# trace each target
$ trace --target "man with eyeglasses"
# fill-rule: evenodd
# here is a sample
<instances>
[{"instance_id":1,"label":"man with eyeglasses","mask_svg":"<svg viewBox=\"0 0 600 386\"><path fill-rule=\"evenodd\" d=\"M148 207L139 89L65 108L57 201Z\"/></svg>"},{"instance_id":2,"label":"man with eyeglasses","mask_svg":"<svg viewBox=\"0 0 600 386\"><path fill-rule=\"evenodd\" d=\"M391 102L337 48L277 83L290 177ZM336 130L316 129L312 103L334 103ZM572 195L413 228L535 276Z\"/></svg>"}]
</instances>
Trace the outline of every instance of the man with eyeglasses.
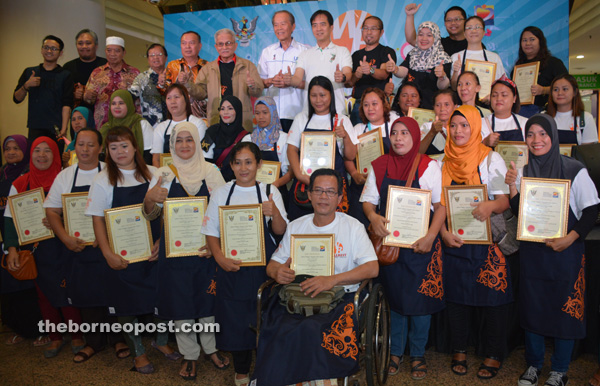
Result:
<instances>
[{"instance_id":1,"label":"man with eyeglasses","mask_svg":"<svg viewBox=\"0 0 600 386\"><path fill-rule=\"evenodd\" d=\"M13 101L18 104L22 102L29 93L27 125L28 129L28 138L31 144L39 136L47 136L57 141L57 134L54 127L58 127L60 131L60 136L65 136L73 103L73 75L58 64L58 60L63 52L64 44L61 39L53 35L47 35L42 42L41 52L44 62L36 66L26 68L19 79L13 95Z\"/></svg>"},{"instance_id":2,"label":"man with eyeglasses","mask_svg":"<svg viewBox=\"0 0 600 386\"><path fill-rule=\"evenodd\" d=\"M111 94L115 91L121 89L127 90L139 73L138 69L129 65L124 61L125 52L125 43L123 38L114 36L106 37L106 47L105 51L107 58L107 64L96 68L92 73L88 81L84 95L84 100L90 104L94 103L94 110L95 128L100 128L104 123L108 121L108 114Z\"/></svg>"},{"instance_id":3,"label":"man with eyeglasses","mask_svg":"<svg viewBox=\"0 0 600 386\"><path fill-rule=\"evenodd\" d=\"M308 46L297 41L292 37L295 27L295 19L293 14L285 10L274 12L272 23L275 35L279 41L263 49L258 64L258 69L268 96L272 97L276 103L278 112L283 130L287 133L296 115L302 111L302 106L306 101L306 97L301 88L289 87L290 79L296 68L296 63L301 52L308 50Z\"/></svg>"},{"instance_id":4,"label":"man with eyeglasses","mask_svg":"<svg viewBox=\"0 0 600 386\"><path fill-rule=\"evenodd\" d=\"M182 57L168 63L165 71L159 73L159 89L163 95L169 86L174 83L186 84L189 81L194 83L201 68L209 62L199 57L202 46L200 34L191 30L183 33L180 40L180 45ZM206 100L197 100L194 98L190 98L193 115L199 118L207 118Z\"/></svg>"},{"instance_id":5,"label":"man with eyeglasses","mask_svg":"<svg viewBox=\"0 0 600 386\"><path fill-rule=\"evenodd\" d=\"M344 84L348 87L354 87L353 94L355 101L350 117L353 125L360 123L359 108L364 90L370 87L375 87L385 91L385 87L389 80L392 76L385 69L385 63L389 60L388 55L396 62L396 53L391 47L383 46L379 42L384 32L382 20L375 16L370 16L365 19L361 28L362 32L362 40L365 44L364 48L357 51L352 54L353 71L352 77Z\"/></svg>"},{"instance_id":6,"label":"man with eyeglasses","mask_svg":"<svg viewBox=\"0 0 600 386\"><path fill-rule=\"evenodd\" d=\"M83 97L86 85L93 70L98 67L107 63L105 58L97 56L98 38L96 33L89 29L82 29L76 36L76 46L79 57L72 60L64 64L63 68L69 71L73 74L74 88L74 106L83 106L93 111L93 105L88 104L83 101Z\"/></svg>"},{"instance_id":7,"label":"man with eyeglasses","mask_svg":"<svg viewBox=\"0 0 600 386\"><path fill-rule=\"evenodd\" d=\"M265 307L267 314L261 327L254 375L258 384L267 379L270 384L294 384L319 379L321 385L337 385L333 377L343 377L356 371L358 365L357 328L358 322L350 315L353 310L352 301L361 281L376 277L380 271L375 251L362 223L343 213L335 212L342 198L342 177L333 169L319 169L311 175L308 196L314 209L314 213L306 215L290 223L277 250L273 254L266 268L268 275L280 284L285 285L299 279L301 288L305 295L314 297L323 291L331 290L335 287L343 287L344 293L341 303L329 312L310 316L289 314L280 306L272 303ZM330 276L314 276L304 280L299 278L300 273L291 269L291 235L314 235L334 234L334 274ZM344 348L336 351L327 338L340 322L344 327ZM276 299L271 302L279 302L279 296L269 297L263 293L263 298Z\"/></svg>"},{"instance_id":8,"label":"man with eyeglasses","mask_svg":"<svg viewBox=\"0 0 600 386\"><path fill-rule=\"evenodd\" d=\"M256 66L249 60L236 56L235 52L237 45L234 32L226 28L217 31L214 36L216 49L219 54L218 58L202 67L195 81L188 80L186 84L191 96L199 100L208 98L207 111L209 126L219 122L219 106L223 96L235 96L242 102L243 118L243 127L250 132L253 127L253 109L251 97L260 97L264 88L263 82L258 73Z\"/></svg>"},{"instance_id":9,"label":"man with eyeglasses","mask_svg":"<svg viewBox=\"0 0 600 386\"><path fill-rule=\"evenodd\" d=\"M158 85L159 74L164 72L167 59L167 52L165 47L157 42L148 47L146 54L148 61L149 69L139 74L134 80L132 84L129 88L130 93L135 97L139 98L142 115L152 126L162 121L166 115L167 110L164 96L159 92Z\"/></svg>"}]
</instances>

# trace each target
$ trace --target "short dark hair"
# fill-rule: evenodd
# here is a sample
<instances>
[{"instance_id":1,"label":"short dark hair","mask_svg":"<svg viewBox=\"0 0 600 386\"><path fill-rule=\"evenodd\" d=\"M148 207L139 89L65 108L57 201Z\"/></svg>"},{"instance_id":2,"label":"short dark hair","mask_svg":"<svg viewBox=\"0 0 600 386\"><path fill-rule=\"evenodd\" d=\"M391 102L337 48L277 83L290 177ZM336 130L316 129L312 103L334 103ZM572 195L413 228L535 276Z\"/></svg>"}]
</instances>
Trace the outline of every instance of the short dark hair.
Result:
<instances>
[{"instance_id":1,"label":"short dark hair","mask_svg":"<svg viewBox=\"0 0 600 386\"><path fill-rule=\"evenodd\" d=\"M451 96L452 100L455 105L461 105L462 103L458 95L455 91L450 88L445 89L437 90L434 94L433 99L433 103L435 107L436 98L441 95L447 95Z\"/></svg>"},{"instance_id":2,"label":"short dark hair","mask_svg":"<svg viewBox=\"0 0 600 386\"><path fill-rule=\"evenodd\" d=\"M467 15L464 9L459 6L451 6L444 14L444 21L446 18L447 14L451 11L459 11L464 19L468 18L467 17Z\"/></svg>"},{"instance_id":3,"label":"short dark hair","mask_svg":"<svg viewBox=\"0 0 600 386\"><path fill-rule=\"evenodd\" d=\"M90 29L86 29L88 28L84 29L83 29L77 33L75 40L77 41L81 35L85 34L89 34L93 38L95 45L98 45L98 37L96 33Z\"/></svg>"},{"instance_id":4,"label":"short dark hair","mask_svg":"<svg viewBox=\"0 0 600 386\"><path fill-rule=\"evenodd\" d=\"M194 31L190 30L191 31L187 31L183 33L182 32L180 39L185 35L188 34L192 34L196 36L197 36L199 43L201 43L201 38L200 34Z\"/></svg>"},{"instance_id":5,"label":"short dark hair","mask_svg":"<svg viewBox=\"0 0 600 386\"><path fill-rule=\"evenodd\" d=\"M90 128L87 127L82 129L78 132L78 134L84 132L92 132L96 135L98 143L100 146L101 148L103 140L102 135L100 132L100 131Z\"/></svg>"},{"instance_id":6,"label":"short dark hair","mask_svg":"<svg viewBox=\"0 0 600 386\"><path fill-rule=\"evenodd\" d=\"M480 81L478 76L475 72L471 71L463 71L459 76L457 79L457 86L458 88L458 84L463 76L468 75L473 76L478 86L479 84L480 86ZM480 101L479 96L479 92L476 93L475 104L478 105ZM462 105L462 100L461 103Z\"/></svg>"},{"instance_id":7,"label":"short dark hair","mask_svg":"<svg viewBox=\"0 0 600 386\"><path fill-rule=\"evenodd\" d=\"M379 17L375 16L372 15L365 18L361 27L362 28L367 20L372 19L376 20L379 24L379 27L382 31L384 28L383 22Z\"/></svg>"},{"instance_id":8,"label":"short dark hair","mask_svg":"<svg viewBox=\"0 0 600 386\"><path fill-rule=\"evenodd\" d=\"M309 190L310 191L314 190L313 189L316 178L320 176L331 176L335 177L337 181L338 191L338 196L343 195L343 183L342 176L336 171L332 169L326 168L321 168L312 173L310 177Z\"/></svg>"},{"instance_id":9,"label":"short dark hair","mask_svg":"<svg viewBox=\"0 0 600 386\"><path fill-rule=\"evenodd\" d=\"M465 20L465 25L466 27L466 23L472 20L477 20L483 27L485 31L485 21L480 16L474 15L475 16L471 16Z\"/></svg>"},{"instance_id":10,"label":"short dark hair","mask_svg":"<svg viewBox=\"0 0 600 386\"><path fill-rule=\"evenodd\" d=\"M317 11L313 13L310 19L311 26L314 20L317 16L322 15L326 17L328 22L330 26L333 25L333 17L331 14L331 13L326 10L317 10Z\"/></svg>"},{"instance_id":11,"label":"short dark hair","mask_svg":"<svg viewBox=\"0 0 600 386\"><path fill-rule=\"evenodd\" d=\"M172 83L166 90L164 96L165 100L167 99L166 98L170 92L176 89L180 91L180 92L184 98L186 105L186 113L188 117L192 115L192 111L190 98L189 93L187 89L184 85L177 83ZM169 119L173 119L173 118L169 110L167 108L167 118Z\"/></svg>"},{"instance_id":12,"label":"short dark hair","mask_svg":"<svg viewBox=\"0 0 600 386\"><path fill-rule=\"evenodd\" d=\"M42 41L42 46L45 40L52 40L59 44L59 49L61 52L64 48L64 43L61 39L54 35L47 35Z\"/></svg>"},{"instance_id":13,"label":"short dark hair","mask_svg":"<svg viewBox=\"0 0 600 386\"><path fill-rule=\"evenodd\" d=\"M274 17L278 14L285 13L283 14L287 14L290 19L291 24L294 25L295 23L295 19L294 15L290 12L286 10L279 10L274 13L272 17L272 25L273 23Z\"/></svg>"},{"instance_id":14,"label":"short dark hair","mask_svg":"<svg viewBox=\"0 0 600 386\"><path fill-rule=\"evenodd\" d=\"M254 156L257 163L259 163L262 159L262 154L259 148L256 144L252 142L240 141L232 148L230 155L230 164L233 165L236 156L240 151L244 149L248 149Z\"/></svg>"},{"instance_id":15,"label":"short dark hair","mask_svg":"<svg viewBox=\"0 0 600 386\"><path fill-rule=\"evenodd\" d=\"M162 45L158 43L152 43L147 49L146 53L146 57L150 56L149 55L149 51L154 48L159 47L161 48L166 58L168 56L166 48Z\"/></svg>"}]
</instances>

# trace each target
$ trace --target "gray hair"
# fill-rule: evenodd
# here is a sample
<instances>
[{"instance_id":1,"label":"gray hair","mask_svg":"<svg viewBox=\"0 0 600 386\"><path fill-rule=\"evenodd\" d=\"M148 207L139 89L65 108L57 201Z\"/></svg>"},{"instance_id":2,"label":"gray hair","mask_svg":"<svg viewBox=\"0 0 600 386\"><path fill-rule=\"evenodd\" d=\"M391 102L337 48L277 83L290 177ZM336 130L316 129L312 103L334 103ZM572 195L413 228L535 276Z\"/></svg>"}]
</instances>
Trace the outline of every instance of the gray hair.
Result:
<instances>
[{"instance_id":1,"label":"gray hair","mask_svg":"<svg viewBox=\"0 0 600 386\"><path fill-rule=\"evenodd\" d=\"M96 33L90 29L87 29L87 28L78 32L76 36L76 42L81 35L85 34L89 34L93 39L95 43L95 45L98 45L98 37Z\"/></svg>"},{"instance_id":2,"label":"gray hair","mask_svg":"<svg viewBox=\"0 0 600 386\"><path fill-rule=\"evenodd\" d=\"M215 32L214 36L215 42L216 44L217 37L222 34L229 34L233 39L235 44L235 34L232 30L227 28L223 28Z\"/></svg>"},{"instance_id":3,"label":"gray hair","mask_svg":"<svg viewBox=\"0 0 600 386\"><path fill-rule=\"evenodd\" d=\"M279 10L274 13L272 17L272 22L273 24L274 17L279 14L286 14L289 18L292 25L295 25L295 19L294 15L290 12L286 10Z\"/></svg>"}]
</instances>

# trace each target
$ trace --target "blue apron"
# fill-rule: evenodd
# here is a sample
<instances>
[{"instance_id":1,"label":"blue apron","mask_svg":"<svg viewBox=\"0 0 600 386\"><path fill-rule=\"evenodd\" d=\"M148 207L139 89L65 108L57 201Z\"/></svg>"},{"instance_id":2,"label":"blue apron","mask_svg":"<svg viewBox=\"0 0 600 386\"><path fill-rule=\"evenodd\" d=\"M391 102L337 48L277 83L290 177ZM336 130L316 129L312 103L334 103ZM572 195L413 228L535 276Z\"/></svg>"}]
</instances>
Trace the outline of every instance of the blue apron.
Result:
<instances>
[{"instance_id":1,"label":"blue apron","mask_svg":"<svg viewBox=\"0 0 600 386\"><path fill-rule=\"evenodd\" d=\"M77 253L66 249L67 257L71 264L67 282L67 293L69 304L78 307L94 307L107 306L105 294L107 277L110 273L111 268L108 266L100 248L91 246L86 246L83 251ZM89 185L75 187L79 168L76 166L71 189L71 193L82 192L88 192L90 187ZM98 173L102 167L98 164Z\"/></svg>"},{"instance_id":2,"label":"blue apron","mask_svg":"<svg viewBox=\"0 0 600 386\"><path fill-rule=\"evenodd\" d=\"M464 244L459 248L451 248L444 246L443 251L444 257L443 264L445 296L448 302L472 306L497 306L507 304L513 301L512 286L510 270L505 257L495 242L491 245ZM451 185L457 185L453 180Z\"/></svg>"},{"instance_id":3,"label":"blue apron","mask_svg":"<svg viewBox=\"0 0 600 386\"><path fill-rule=\"evenodd\" d=\"M351 178L351 183L348 190L348 195L349 207L348 214L353 217L357 219L366 227L369 225L369 221L366 217L363 210L362 204L360 201L360 197L364 188L364 184L358 184ZM388 154L391 144L389 136L388 122L385 122L385 130L386 136L382 138L383 140L384 154ZM362 134L371 130L371 124L369 123L367 127L370 130L365 130ZM361 170L360 173L365 173L365 170Z\"/></svg>"},{"instance_id":4,"label":"blue apron","mask_svg":"<svg viewBox=\"0 0 600 386\"><path fill-rule=\"evenodd\" d=\"M415 253L411 248L400 248L398 260L393 264L385 266L380 266L379 276L384 286L391 309L402 315L430 315L439 311L445 307L444 298L444 288L442 278L442 250L440 238L436 236L430 252L426 254ZM379 213L386 213L388 194L388 186L392 185L404 187L407 181L388 178L387 169L380 188L381 196ZM418 168L411 187L420 189ZM433 215L431 211L430 222Z\"/></svg>"},{"instance_id":5,"label":"blue apron","mask_svg":"<svg viewBox=\"0 0 600 386\"><path fill-rule=\"evenodd\" d=\"M236 272L226 272L218 266L217 271L217 297L215 305L215 320L220 326L220 332L216 334L216 342L219 349L227 351L235 351L252 350L256 348L256 333L252 328L256 323L256 296L258 288L268 279L265 266L256 266L254 267L242 267ZM267 265L276 247L271 238L266 221L263 216L265 233L264 238ZM236 184L234 181L224 206L228 206ZM262 198L258 182L256 185L258 202L262 204Z\"/></svg>"},{"instance_id":6,"label":"blue apron","mask_svg":"<svg viewBox=\"0 0 600 386\"><path fill-rule=\"evenodd\" d=\"M111 269L107 279L106 294L110 314L118 316L133 316L153 313L156 301L157 266L156 262L143 261L129 264L124 270L115 270ZM136 186L124 187L113 186L113 208L142 203L149 186L149 181ZM152 234L154 241L159 236L158 232L159 220L151 221Z\"/></svg>"},{"instance_id":7,"label":"blue apron","mask_svg":"<svg viewBox=\"0 0 600 386\"><path fill-rule=\"evenodd\" d=\"M158 265L157 302L156 315L162 319L169 320L197 319L214 315L214 308L216 277L216 263L213 257L209 258L193 256L166 258L166 249L165 232L163 227L161 234ZM168 198L188 197L187 193L180 184L173 180L168 194ZM209 198L209 192L205 180L195 197L205 196Z\"/></svg>"},{"instance_id":8,"label":"blue apron","mask_svg":"<svg viewBox=\"0 0 600 386\"><path fill-rule=\"evenodd\" d=\"M523 133L519 122L515 114L513 112L512 116L517 128L512 130L502 131L498 133L500 134L499 141L513 141L524 142ZM495 133L495 116L496 115L492 114L491 121L492 124L491 131Z\"/></svg>"},{"instance_id":9,"label":"blue apron","mask_svg":"<svg viewBox=\"0 0 600 386\"><path fill-rule=\"evenodd\" d=\"M585 254L584 240L578 238L574 243L562 252L556 252L542 243L522 241L520 245L520 280L519 301L521 317L521 327L526 330L540 335L564 339L583 339L586 334L585 305ZM568 231L572 230L578 220L570 208L568 220Z\"/></svg>"},{"instance_id":10,"label":"blue apron","mask_svg":"<svg viewBox=\"0 0 600 386\"><path fill-rule=\"evenodd\" d=\"M573 117L573 130L558 130L559 139L559 143L562 144L572 144L576 145L578 144L577 139L577 121L576 117Z\"/></svg>"}]
</instances>

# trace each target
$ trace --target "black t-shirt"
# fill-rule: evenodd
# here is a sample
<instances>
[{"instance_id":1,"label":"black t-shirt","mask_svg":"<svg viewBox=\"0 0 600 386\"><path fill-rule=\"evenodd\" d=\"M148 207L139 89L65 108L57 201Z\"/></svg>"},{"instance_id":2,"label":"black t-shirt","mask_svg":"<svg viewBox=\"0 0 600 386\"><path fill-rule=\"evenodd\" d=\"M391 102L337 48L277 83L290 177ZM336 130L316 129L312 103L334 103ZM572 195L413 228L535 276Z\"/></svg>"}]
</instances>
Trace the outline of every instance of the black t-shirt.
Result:
<instances>
[{"instance_id":1,"label":"black t-shirt","mask_svg":"<svg viewBox=\"0 0 600 386\"><path fill-rule=\"evenodd\" d=\"M397 59L395 51L391 48L380 44L371 51L367 51L364 48L354 52L352 56L353 67L352 71L355 72L363 58L365 56L370 65L378 69L380 68L381 64L388 62L388 54L391 56L395 63ZM366 88L373 87L379 88L383 90L391 75L387 78L383 80L378 80L369 74L363 74L362 78L358 80L354 87L353 95L357 100L361 98L363 93Z\"/></svg>"},{"instance_id":2,"label":"black t-shirt","mask_svg":"<svg viewBox=\"0 0 600 386\"><path fill-rule=\"evenodd\" d=\"M537 82L540 86L547 87L551 85L553 79L558 76L563 74L568 73L568 71L561 60L551 55L547 60L545 65L540 68L538 76L538 82ZM547 103L549 95L539 95L535 97L535 105L543 108L546 103ZM537 61L536 59L531 59L519 64L524 64L531 63ZM514 72L514 67L511 71L511 80Z\"/></svg>"},{"instance_id":3,"label":"black t-shirt","mask_svg":"<svg viewBox=\"0 0 600 386\"><path fill-rule=\"evenodd\" d=\"M233 96L233 87L232 82L233 74L235 66L235 62L233 61L228 63L224 63L219 61L220 78L221 86L221 97L226 96Z\"/></svg>"},{"instance_id":4,"label":"black t-shirt","mask_svg":"<svg viewBox=\"0 0 600 386\"><path fill-rule=\"evenodd\" d=\"M410 68L410 55L409 53L401 65L409 69L406 81L410 81L416 83L422 96L420 107L427 109L433 109L433 96L438 89L437 84L438 79L436 76L433 68L426 71L415 71ZM452 63L447 63L443 65L446 75L450 78L450 74Z\"/></svg>"},{"instance_id":5,"label":"black t-shirt","mask_svg":"<svg viewBox=\"0 0 600 386\"><path fill-rule=\"evenodd\" d=\"M443 47L445 52L450 56L451 56L455 53L466 50L468 45L467 39L459 40L454 40L449 37L445 37L441 39L441 43ZM484 44L482 43L483 48L486 48Z\"/></svg>"},{"instance_id":6,"label":"black t-shirt","mask_svg":"<svg viewBox=\"0 0 600 386\"><path fill-rule=\"evenodd\" d=\"M79 57L66 63L63 68L71 72L73 76L74 84L79 83L84 86L86 85L93 70L98 67L107 63L107 59L100 57L96 57L95 61L89 62L83 62Z\"/></svg>"}]
</instances>

